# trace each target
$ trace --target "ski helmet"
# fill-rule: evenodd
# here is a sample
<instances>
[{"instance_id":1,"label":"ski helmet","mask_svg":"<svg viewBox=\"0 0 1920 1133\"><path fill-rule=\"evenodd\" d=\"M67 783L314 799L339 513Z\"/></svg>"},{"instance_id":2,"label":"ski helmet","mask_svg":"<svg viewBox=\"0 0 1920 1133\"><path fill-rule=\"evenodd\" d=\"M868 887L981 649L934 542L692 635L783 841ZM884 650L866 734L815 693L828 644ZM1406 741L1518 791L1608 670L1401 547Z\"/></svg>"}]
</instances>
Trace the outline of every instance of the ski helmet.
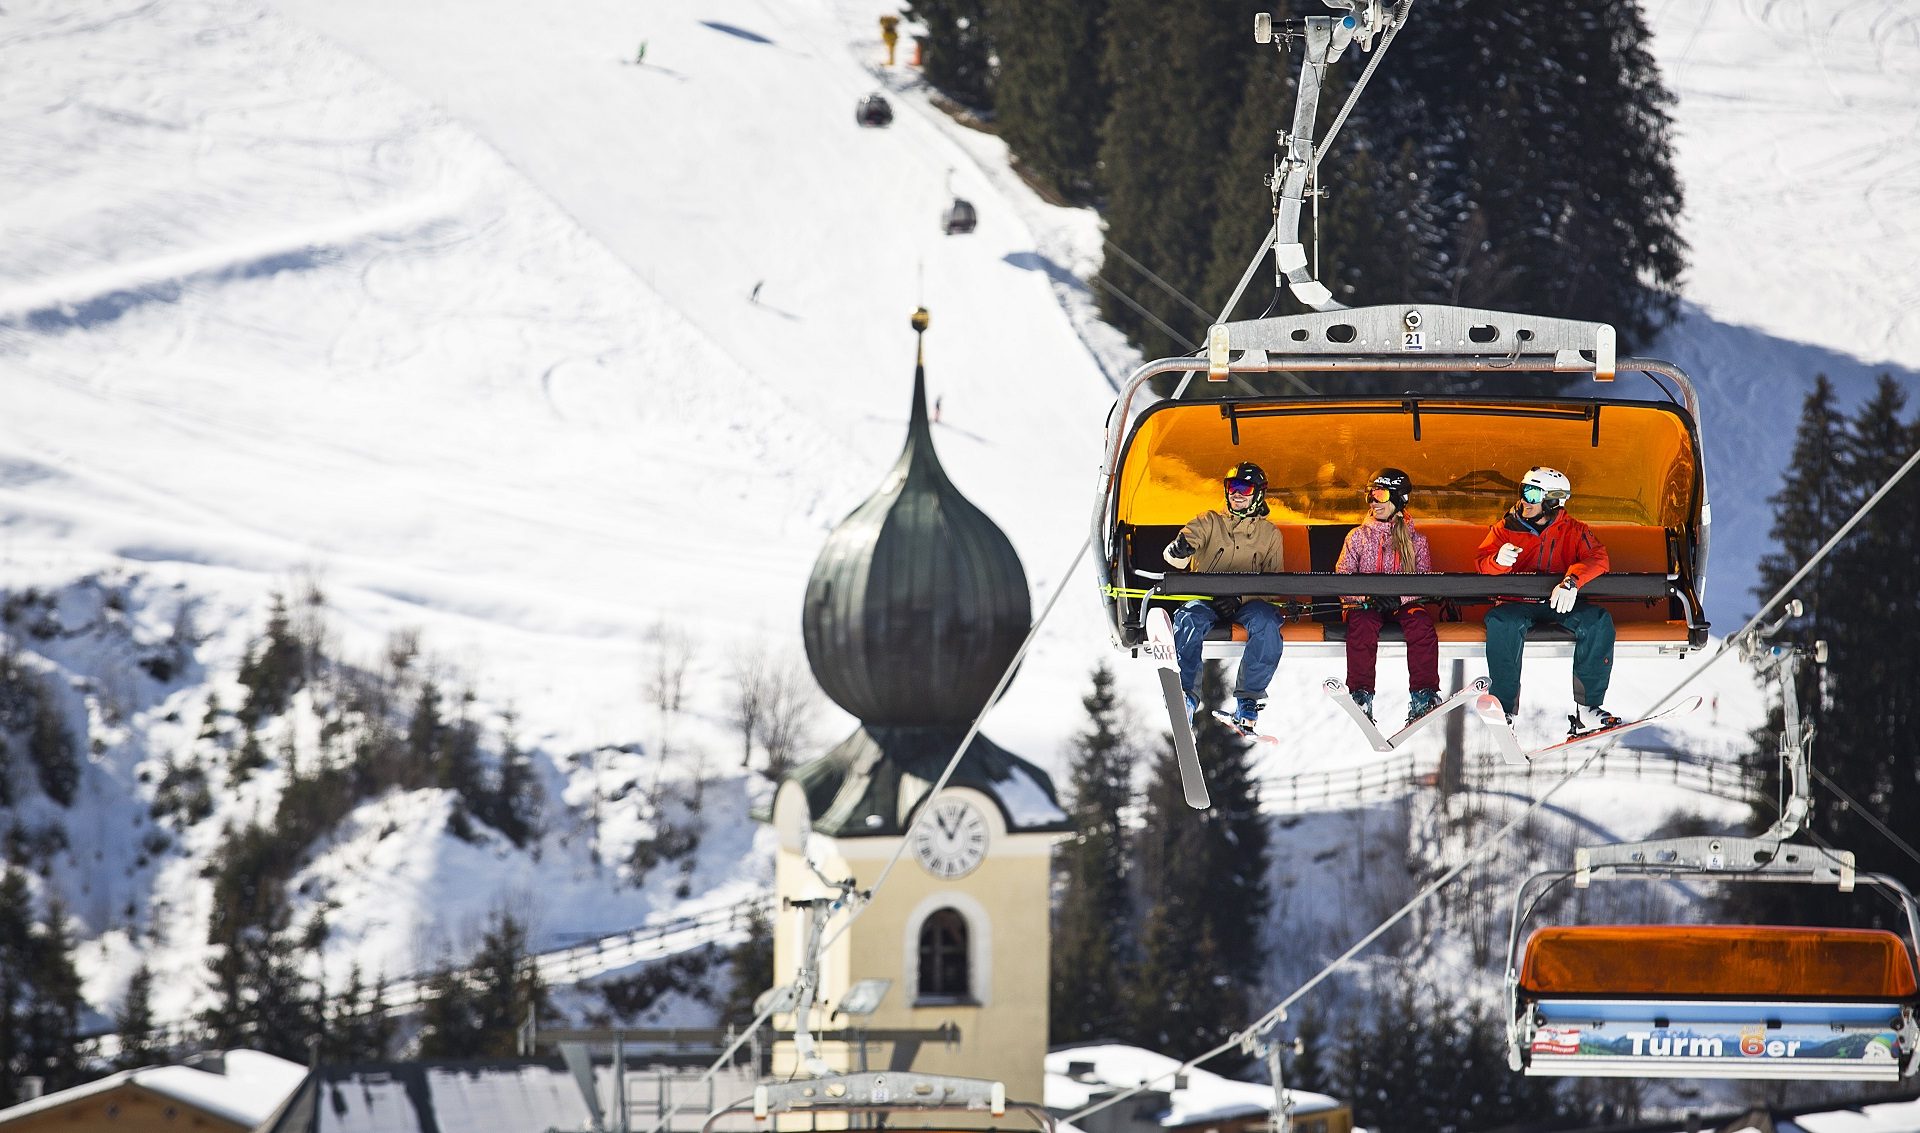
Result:
<instances>
[{"instance_id":1,"label":"ski helmet","mask_svg":"<svg viewBox=\"0 0 1920 1133\"><path fill-rule=\"evenodd\" d=\"M1563 506L1571 497L1571 485L1566 475L1557 469L1544 466L1535 466L1528 471L1521 483L1521 492L1523 500L1528 496L1527 488L1537 489L1542 506L1549 510Z\"/></svg>"},{"instance_id":2,"label":"ski helmet","mask_svg":"<svg viewBox=\"0 0 1920 1133\"><path fill-rule=\"evenodd\" d=\"M1388 499L1399 513L1405 511L1411 488L1410 477L1402 469L1387 467L1379 470L1370 480L1368 488L1368 500L1372 501L1375 490L1385 489L1389 494Z\"/></svg>"},{"instance_id":3,"label":"ski helmet","mask_svg":"<svg viewBox=\"0 0 1920 1133\"><path fill-rule=\"evenodd\" d=\"M1228 469L1225 475L1223 488L1229 489L1237 483L1249 484L1252 488L1252 495L1249 503L1243 508L1235 509L1231 491L1227 491L1226 498L1229 512L1238 515L1266 516L1269 512L1265 500L1267 484L1266 474L1255 462L1242 461Z\"/></svg>"}]
</instances>

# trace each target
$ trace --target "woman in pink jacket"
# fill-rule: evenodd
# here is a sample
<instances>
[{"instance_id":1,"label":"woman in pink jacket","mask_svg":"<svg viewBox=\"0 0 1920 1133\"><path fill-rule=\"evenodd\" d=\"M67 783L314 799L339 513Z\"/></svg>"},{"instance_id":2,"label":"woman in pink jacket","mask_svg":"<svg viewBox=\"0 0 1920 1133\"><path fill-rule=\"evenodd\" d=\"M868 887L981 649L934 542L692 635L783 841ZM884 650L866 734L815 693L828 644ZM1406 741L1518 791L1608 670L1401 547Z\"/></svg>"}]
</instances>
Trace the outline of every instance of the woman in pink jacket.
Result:
<instances>
[{"instance_id":1,"label":"woman in pink jacket","mask_svg":"<svg viewBox=\"0 0 1920 1133\"><path fill-rule=\"evenodd\" d=\"M1388 596L1373 596L1348 612L1346 622L1347 686L1354 701L1372 720L1378 639L1383 625L1389 618L1399 624L1406 643L1410 690L1408 724L1439 705L1438 639L1432 611L1420 603L1418 595L1404 595L1398 599ZM1406 472L1396 468L1383 468L1371 480L1366 494L1369 517L1348 534L1336 565L1337 573L1429 573L1432 569L1428 540L1411 526L1405 513L1411 485Z\"/></svg>"}]
</instances>

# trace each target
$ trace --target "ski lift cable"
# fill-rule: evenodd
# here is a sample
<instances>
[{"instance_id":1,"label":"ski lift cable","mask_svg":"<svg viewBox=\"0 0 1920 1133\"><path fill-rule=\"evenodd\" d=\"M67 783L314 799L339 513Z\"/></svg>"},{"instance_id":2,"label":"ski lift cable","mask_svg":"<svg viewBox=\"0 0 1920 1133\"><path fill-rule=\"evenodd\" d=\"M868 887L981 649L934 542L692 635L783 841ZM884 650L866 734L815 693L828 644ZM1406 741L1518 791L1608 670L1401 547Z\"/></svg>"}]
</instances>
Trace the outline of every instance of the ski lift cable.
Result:
<instances>
[{"instance_id":1,"label":"ski lift cable","mask_svg":"<svg viewBox=\"0 0 1920 1133\"><path fill-rule=\"evenodd\" d=\"M1111 240L1103 236L1103 245L1117 254L1130 266L1145 276L1168 294L1183 304L1202 319L1212 322L1209 312L1146 266Z\"/></svg>"},{"instance_id":2,"label":"ski lift cable","mask_svg":"<svg viewBox=\"0 0 1920 1133\"><path fill-rule=\"evenodd\" d=\"M1392 21L1386 29L1378 51L1372 52L1371 57L1343 106L1330 126L1326 137L1314 154L1312 172L1316 185L1318 168L1358 100L1362 92L1405 22L1410 11L1412 0L1400 0Z\"/></svg>"},{"instance_id":3,"label":"ski lift cable","mask_svg":"<svg viewBox=\"0 0 1920 1133\"><path fill-rule=\"evenodd\" d=\"M1286 1017L1286 1009L1370 945L1472 865L1479 862L1568 783L1599 758L1614 749L1620 742L1619 737L1596 748L1586 759L1556 780L1543 794L1464 859L1441 875L1368 933L1250 1025L1230 1036L1226 1041L1179 1066L1065 1116L1064 1121L1071 1125L1220 1055L1254 1041L1262 1033ZM1737 633L1729 637L1709 661L1684 677L1649 709L1656 712L1730 652L1730 644L1757 625L1801 578L1810 572L1920 460L1920 448L1915 452Z\"/></svg>"},{"instance_id":4,"label":"ski lift cable","mask_svg":"<svg viewBox=\"0 0 1920 1133\"><path fill-rule=\"evenodd\" d=\"M1198 345L1163 321L1134 299L1099 275L1091 276L1093 282L1117 297L1131 309L1148 320L1158 329L1183 345L1190 351L1198 351Z\"/></svg>"},{"instance_id":5,"label":"ski lift cable","mask_svg":"<svg viewBox=\"0 0 1920 1133\"><path fill-rule=\"evenodd\" d=\"M982 726L985 716L996 704L1036 638L1041 627L1048 619L1091 546L1092 539L1090 534L1081 544L1048 601L1030 628L1028 633L937 779L922 798L929 802L946 786ZM861 900L853 906L848 916L820 945L821 953L831 947L871 904L873 895L879 892L909 845L914 833L932 810L931 805L920 805L899 840L899 844ZM772 996L768 1004L715 1061L687 1093L689 1097L702 1085L710 1082L747 1040L773 1013L779 997ZM661 1133L685 1106L686 1102L675 1102L646 1132Z\"/></svg>"},{"instance_id":6,"label":"ski lift cable","mask_svg":"<svg viewBox=\"0 0 1920 1133\"><path fill-rule=\"evenodd\" d=\"M1873 813L1859 803L1821 771L1810 767L1811 774L1823 785L1832 792L1916 863L1920 863L1920 852L1901 838Z\"/></svg>"}]
</instances>

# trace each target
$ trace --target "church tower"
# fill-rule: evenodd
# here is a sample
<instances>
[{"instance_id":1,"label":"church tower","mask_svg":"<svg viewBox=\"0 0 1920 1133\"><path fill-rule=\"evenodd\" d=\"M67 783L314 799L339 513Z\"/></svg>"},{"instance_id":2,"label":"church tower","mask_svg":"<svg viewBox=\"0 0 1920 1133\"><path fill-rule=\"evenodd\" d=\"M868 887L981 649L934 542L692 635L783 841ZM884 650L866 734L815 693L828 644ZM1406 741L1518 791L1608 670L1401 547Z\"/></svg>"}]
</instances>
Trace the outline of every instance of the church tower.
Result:
<instances>
[{"instance_id":1,"label":"church tower","mask_svg":"<svg viewBox=\"0 0 1920 1133\"><path fill-rule=\"evenodd\" d=\"M868 1044L869 1065L1001 1080L1011 1099L1041 1101L1048 1018L1050 847L1070 827L1046 772L977 734L944 791L930 801L927 795L1029 630L1031 610L1024 571L1007 537L951 483L936 457L927 411L923 348L918 354L906 446L878 491L831 532L810 577L802 620L808 660L821 687L862 724L828 753L789 772L778 789L770 817L780 837L775 886L782 899L829 895L815 872L872 888L921 808L932 808L871 903L821 957L815 1036L840 1040L851 1026L874 1032L958 1027L958 1046L908 1040ZM776 934L775 969L783 983L798 970L806 935L799 915L783 911ZM870 1015L834 1014L852 983L878 978L891 985ZM856 1043L827 1042L823 1050L836 1070L859 1068ZM776 1050L776 1074L792 1069L791 1043ZM925 334L925 309L914 314L915 331Z\"/></svg>"}]
</instances>

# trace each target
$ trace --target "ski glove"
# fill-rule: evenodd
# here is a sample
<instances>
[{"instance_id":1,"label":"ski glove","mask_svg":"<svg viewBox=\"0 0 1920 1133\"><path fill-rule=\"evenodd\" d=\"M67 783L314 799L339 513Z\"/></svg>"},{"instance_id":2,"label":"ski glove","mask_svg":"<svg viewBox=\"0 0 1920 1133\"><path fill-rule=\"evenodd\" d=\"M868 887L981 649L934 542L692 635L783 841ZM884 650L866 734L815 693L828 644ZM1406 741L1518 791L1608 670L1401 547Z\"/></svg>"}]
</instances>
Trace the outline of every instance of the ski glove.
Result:
<instances>
[{"instance_id":1,"label":"ski glove","mask_svg":"<svg viewBox=\"0 0 1920 1133\"><path fill-rule=\"evenodd\" d=\"M1520 549L1516 544L1506 543L1500 547L1495 556L1495 563L1504 568L1510 568L1516 563L1520 553Z\"/></svg>"},{"instance_id":2,"label":"ski glove","mask_svg":"<svg viewBox=\"0 0 1920 1133\"><path fill-rule=\"evenodd\" d=\"M1570 574L1549 595L1549 606L1557 613L1566 614L1573 608L1577 597L1578 584Z\"/></svg>"},{"instance_id":3,"label":"ski glove","mask_svg":"<svg viewBox=\"0 0 1920 1133\"><path fill-rule=\"evenodd\" d=\"M1163 553L1163 558L1172 566L1178 569L1186 569L1195 553L1195 549L1188 543L1183 534L1177 536L1168 546Z\"/></svg>"}]
</instances>

